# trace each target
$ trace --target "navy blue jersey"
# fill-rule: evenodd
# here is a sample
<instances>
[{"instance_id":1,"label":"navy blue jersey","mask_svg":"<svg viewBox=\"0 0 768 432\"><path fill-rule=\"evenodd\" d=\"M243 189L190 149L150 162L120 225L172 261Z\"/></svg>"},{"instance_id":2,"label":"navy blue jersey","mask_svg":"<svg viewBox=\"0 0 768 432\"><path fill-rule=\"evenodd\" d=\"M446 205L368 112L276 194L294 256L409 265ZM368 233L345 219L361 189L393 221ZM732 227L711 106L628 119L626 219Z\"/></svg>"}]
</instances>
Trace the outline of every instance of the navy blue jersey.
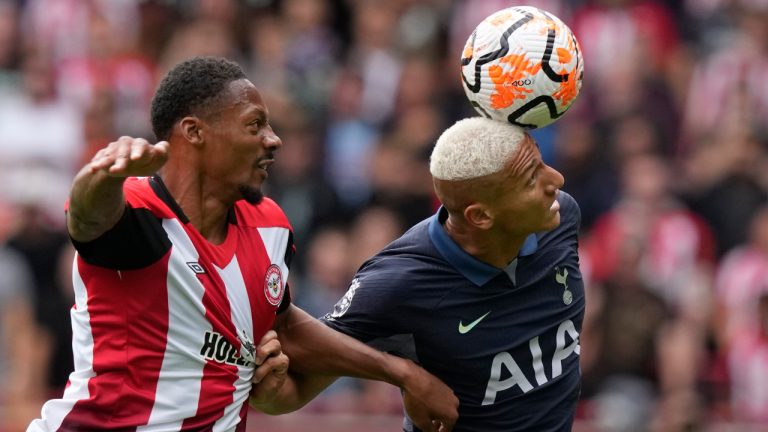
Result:
<instances>
[{"instance_id":1,"label":"navy blue jersey","mask_svg":"<svg viewBox=\"0 0 768 432\"><path fill-rule=\"evenodd\" d=\"M442 224L448 215L444 209L415 226L361 266L346 294L323 320L331 327L376 347L411 358L449 385L460 400L459 418L454 431L570 431L580 390L579 341L585 306L583 282L579 268L577 244L580 215L578 206L571 196L559 192L561 224L554 230L529 236L516 259L504 270L479 261L465 252L448 236ZM404 422L405 431L417 430L407 417Z\"/></svg>"}]
</instances>

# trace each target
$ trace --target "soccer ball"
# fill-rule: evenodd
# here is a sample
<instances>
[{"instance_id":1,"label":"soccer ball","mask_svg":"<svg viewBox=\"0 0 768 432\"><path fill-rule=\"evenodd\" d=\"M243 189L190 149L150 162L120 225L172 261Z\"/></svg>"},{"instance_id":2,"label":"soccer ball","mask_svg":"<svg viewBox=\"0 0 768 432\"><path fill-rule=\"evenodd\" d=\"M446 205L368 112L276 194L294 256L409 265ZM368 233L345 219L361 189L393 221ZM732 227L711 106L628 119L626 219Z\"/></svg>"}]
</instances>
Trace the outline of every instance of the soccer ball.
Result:
<instances>
[{"instance_id":1,"label":"soccer ball","mask_svg":"<svg viewBox=\"0 0 768 432\"><path fill-rule=\"evenodd\" d=\"M570 29L557 17L538 8L527 6L518 6L497 11L486 18L477 26L466 42L461 58L461 71L463 87L470 102L481 116L508 122L530 129L543 127L553 122L565 113L577 97L581 88L583 75L583 58L578 42Z\"/></svg>"}]
</instances>

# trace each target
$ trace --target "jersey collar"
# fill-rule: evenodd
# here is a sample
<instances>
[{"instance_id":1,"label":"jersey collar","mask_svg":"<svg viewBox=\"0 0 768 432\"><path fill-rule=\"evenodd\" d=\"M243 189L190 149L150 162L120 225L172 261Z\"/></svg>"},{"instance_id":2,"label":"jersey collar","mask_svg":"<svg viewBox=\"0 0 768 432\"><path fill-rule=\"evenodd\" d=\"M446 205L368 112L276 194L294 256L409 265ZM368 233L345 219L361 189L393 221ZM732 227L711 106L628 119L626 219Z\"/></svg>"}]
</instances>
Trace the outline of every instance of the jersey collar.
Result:
<instances>
[{"instance_id":1,"label":"jersey collar","mask_svg":"<svg viewBox=\"0 0 768 432\"><path fill-rule=\"evenodd\" d=\"M505 271L505 269L500 269L483 262L474 257L466 252L450 238L442 223L447 219L447 211L441 206L436 213L429 220L429 235L432 242L440 254L458 271L468 279L478 286L482 286L500 273ZM518 257L530 255L534 253L538 247L538 242L535 234L532 234L527 237L518 254Z\"/></svg>"}]
</instances>

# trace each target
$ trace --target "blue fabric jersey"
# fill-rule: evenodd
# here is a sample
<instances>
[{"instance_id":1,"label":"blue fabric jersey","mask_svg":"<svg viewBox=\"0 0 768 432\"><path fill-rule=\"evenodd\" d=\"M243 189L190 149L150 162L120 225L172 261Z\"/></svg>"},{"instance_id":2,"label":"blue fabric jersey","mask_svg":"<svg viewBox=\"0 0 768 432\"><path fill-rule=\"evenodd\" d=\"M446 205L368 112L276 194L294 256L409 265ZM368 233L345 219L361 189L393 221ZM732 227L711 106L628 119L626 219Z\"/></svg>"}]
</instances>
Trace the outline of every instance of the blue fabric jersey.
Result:
<instances>
[{"instance_id":1,"label":"blue fabric jersey","mask_svg":"<svg viewBox=\"0 0 768 432\"><path fill-rule=\"evenodd\" d=\"M432 217L418 224L361 266L347 293L323 320L331 327L374 346L415 360L450 386L460 400L459 419L454 430L458 432L525 431L570 431L580 390L579 340L585 305L583 284L579 266L577 247L580 214L578 206L571 196L559 192L561 224L554 230L529 236L514 262L502 270L479 261L462 250L447 234L442 224L448 215L442 208ZM404 422L405 431L416 431L407 417Z\"/></svg>"}]
</instances>

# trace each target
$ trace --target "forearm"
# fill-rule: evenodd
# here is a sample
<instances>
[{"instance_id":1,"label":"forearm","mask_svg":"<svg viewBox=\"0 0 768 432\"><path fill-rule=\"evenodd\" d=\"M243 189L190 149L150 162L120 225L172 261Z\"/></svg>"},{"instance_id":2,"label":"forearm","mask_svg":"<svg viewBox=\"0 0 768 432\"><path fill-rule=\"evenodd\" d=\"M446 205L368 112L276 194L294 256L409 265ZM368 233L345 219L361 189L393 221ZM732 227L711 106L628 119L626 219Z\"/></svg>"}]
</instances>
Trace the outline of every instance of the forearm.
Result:
<instances>
[{"instance_id":1,"label":"forearm","mask_svg":"<svg viewBox=\"0 0 768 432\"><path fill-rule=\"evenodd\" d=\"M115 225L122 215L125 207L125 200L122 189L125 177L111 177L103 170L91 172L90 166L86 165L75 178L70 195L67 216L67 225L70 235L78 241L87 241L95 239Z\"/></svg>"},{"instance_id":2,"label":"forearm","mask_svg":"<svg viewBox=\"0 0 768 432\"><path fill-rule=\"evenodd\" d=\"M93 158L76 176L70 195L69 209L67 213L67 226L71 237L82 242L93 240L114 226L119 220L125 209L125 200L122 187L127 177L151 175L164 165L168 157L168 143L164 141L152 145L143 139L123 136L97 152Z\"/></svg>"},{"instance_id":3,"label":"forearm","mask_svg":"<svg viewBox=\"0 0 768 432\"><path fill-rule=\"evenodd\" d=\"M285 392L266 408L280 412L301 407L330 383L332 377L349 376L387 382L401 388L406 411L419 429L428 430L450 431L458 416L458 400L444 383L410 361L378 351L350 337L333 330L293 305L279 315L274 328L278 333L282 351L290 360L291 381L289 386L279 389ZM295 376L304 377L296 380Z\"/></svg>"},{"instance_id":4,"label":"forearm","mask_svg":"<svg viewBox=\"0 0 768 432\"><path fill-rule=\"evenodd\" d=\"M267 398L260 398L259 395L252 393L250 400L250 406L255 409L270 415L279 415L295 411L301 408L315 397L335 380L335 378L326 376L317 376L311 377L306 375L290 372L285 382L276 395L271 395Z\"/></svg>"},{"instance_id":5,"label":"forearm","mask_svg":"<svg viewBox=\"0 0 768 432\"><path fill-rule=\"evenodd\" d=\"M408 374L412 372L411 362L376 350L352 338L331 329L298 308L291 306L277 332L284 351L291 360L291 371L308 376L329 376L333 377L346 376L383 381L401 387L407 382Z\"/></svg>"}]
</instances>

